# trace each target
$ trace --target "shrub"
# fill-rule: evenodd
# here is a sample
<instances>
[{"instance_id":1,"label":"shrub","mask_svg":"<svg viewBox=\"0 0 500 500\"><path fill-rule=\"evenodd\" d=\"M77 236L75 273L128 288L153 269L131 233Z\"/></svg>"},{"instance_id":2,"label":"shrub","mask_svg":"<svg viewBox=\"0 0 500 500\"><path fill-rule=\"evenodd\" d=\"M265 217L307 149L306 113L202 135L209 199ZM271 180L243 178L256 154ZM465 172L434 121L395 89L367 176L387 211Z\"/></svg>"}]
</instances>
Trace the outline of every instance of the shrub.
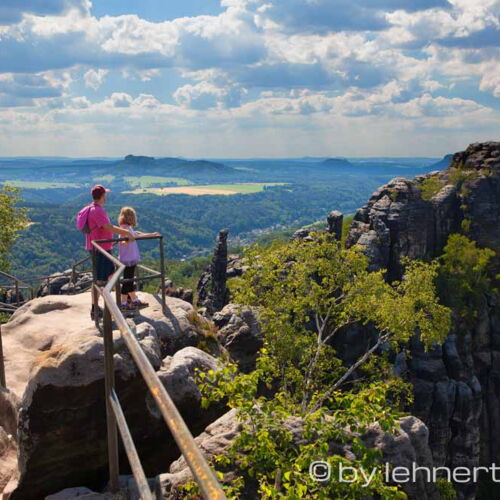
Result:
<instances>
[{"instance_id":1,"label":"shrub","mask_svg":"<svg viewBox=\"0 0 500 500\"><path fill-rule=\"evenodd\" d=\"M429 201L433 196L439 192L444 185L443 181L437 177L433 176L434 177L428 177L422 181L420 188L421 188L422 199Z\"/></svg>"}]
</instances>

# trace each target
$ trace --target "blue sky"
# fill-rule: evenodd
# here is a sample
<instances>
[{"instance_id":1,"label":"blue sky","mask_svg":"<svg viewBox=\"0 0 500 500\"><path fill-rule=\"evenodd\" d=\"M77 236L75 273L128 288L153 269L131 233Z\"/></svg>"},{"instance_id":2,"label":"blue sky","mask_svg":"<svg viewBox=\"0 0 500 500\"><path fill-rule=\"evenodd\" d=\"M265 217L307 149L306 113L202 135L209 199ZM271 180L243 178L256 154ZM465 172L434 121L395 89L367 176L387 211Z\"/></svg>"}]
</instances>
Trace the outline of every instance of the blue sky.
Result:
<instances>
[{"instance_id":1,"label":"blue sky","mask_svg":"<svg viewBox=\"0 0 500 500\"><path fill-rule=\"evenodd\" d=\"M470 142L500 139L500 0L142 0L2 0L0 7L0 150L3 155L123 156L130 153L163 156L215 157L369 156L437 156L464 148Z\"/></svg>"}]
</instances>

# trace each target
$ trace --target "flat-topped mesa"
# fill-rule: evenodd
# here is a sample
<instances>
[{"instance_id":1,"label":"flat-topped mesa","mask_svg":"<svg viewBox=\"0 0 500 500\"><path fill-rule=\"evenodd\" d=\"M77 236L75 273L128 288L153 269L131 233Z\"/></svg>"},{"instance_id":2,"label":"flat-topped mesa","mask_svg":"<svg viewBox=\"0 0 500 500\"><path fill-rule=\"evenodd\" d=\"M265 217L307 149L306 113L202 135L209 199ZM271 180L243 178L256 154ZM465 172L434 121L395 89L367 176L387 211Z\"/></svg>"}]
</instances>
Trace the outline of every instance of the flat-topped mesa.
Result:
<instances>
[{"instance_id":1,"label":"flat-topped mesa","mask_svg":"<svg viewBox=\"0 0 500 500\"><path fill-rule=\"evenodd\" d=\"M387 269L388 279L399 279L402 273L401 258L434 258L440 254L450 234L462 231L481 246L486 246L500 250L500 228L498 222L500 215L500 142L488 142L469 146L466 151L455 154L449 169L418 176L413 181L403 178L396 178L374 192L367 204L357 211L346 240L347 248L358 244L370 260L370 266L372 270Z\"/></svg>"}]
</instances>

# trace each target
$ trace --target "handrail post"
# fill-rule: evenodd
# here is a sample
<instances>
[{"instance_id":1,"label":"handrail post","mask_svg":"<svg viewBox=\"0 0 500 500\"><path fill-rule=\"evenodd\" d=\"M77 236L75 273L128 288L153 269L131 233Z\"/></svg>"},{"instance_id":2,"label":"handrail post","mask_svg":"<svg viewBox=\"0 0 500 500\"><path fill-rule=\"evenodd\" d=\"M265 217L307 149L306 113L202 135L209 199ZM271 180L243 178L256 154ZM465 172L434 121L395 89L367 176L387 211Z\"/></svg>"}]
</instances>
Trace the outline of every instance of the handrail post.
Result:
<instances>
[{"instance_id":1,"label":"handrail post","mask_svg":"<svg viewBox=\"0 0 500 500\"><path fill-rule=\"evenodd\" d=\"M76 282L76 265L74 265L72 266L70 282L71 286L71 290L73 293Z\"/></svg>"},{"instance_id":2,"label":"handrail post","mask_svg":"<svg viewBox=\"0 0 500 500\"><path fill-rule=\"evenodd\" d=\"M117 306L120 307L121 305L121 289L122 285L121 280L121 276L118 276L118 278L115 284L115 293Z\"/></svg>"},{"instance_id":3,"label":"handrail post","mask_svg":"<svg viewBox=\"0 0 500 500\"><path fill-rule=\"evenodd\" d=\"M163 240L163 236L160 236L159 241L160 264L161 282L160 284L161 288L162 304L163 312L165 315L166 307L166 302L165 279L165 274L164 253Z\"/></svg>"},{"instance_id":4,"label":"handrail post","mask_svg":"<svg viewBox=\"0 0 500 500\"><path fill-rule=\"evenodd\" d=\"M16 303L17 307L19 307L20 303L20 296L19 283L17 279L15 281L15 285Z\"/></svg>"},{"instance_id":5,"label":"handrail post","mask_svg":"<svg viewBox=\"0 0 500 500\"><path fill-rule=\"evenodd\" d=\"M98 299L98 292L96 288L96 281L97 277L96 268L96 252L93 248L91 251L92 263L92 272L93 282L91 290L92 290L92 309L94 316L94 322L97 328L99 328L99 322Z\"/></svg>"},{"instance_id":6,"label":"handrail post","mask_svg":"<svg viewBox=\"0 0 500 500\"><path fill-rule=\"evenodd\" d=\"M115 414L111 406L110 399L114 391L114 374L113 351L113 341L112 320L110 310L105 302L103 322L104 351L105 365L105 395L106 403L107 437L110 484L110 489L113 493L119 490L118 478L119 474L118 445L117 426Z\"/></svg>"},{"instance_id":7,"label":"handrail post","mask_svg":"<svg viewBox=\"0 0 500 500\"><path fill-rule=\"evenodd\" d=\"M0 386L6 388L5 368L4 363L3 351L2 340L1 323L0 325Z\"/></svg>"}]
</instances>

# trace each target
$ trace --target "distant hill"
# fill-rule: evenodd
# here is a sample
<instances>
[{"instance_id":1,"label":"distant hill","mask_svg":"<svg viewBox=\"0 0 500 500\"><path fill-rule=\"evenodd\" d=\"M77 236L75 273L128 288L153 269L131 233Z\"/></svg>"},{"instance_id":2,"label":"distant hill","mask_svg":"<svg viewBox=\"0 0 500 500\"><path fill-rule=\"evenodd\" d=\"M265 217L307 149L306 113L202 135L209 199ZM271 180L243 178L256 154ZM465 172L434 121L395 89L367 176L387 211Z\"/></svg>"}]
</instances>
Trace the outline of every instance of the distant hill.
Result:
<instances>
[{"instance_id":1,"label":"distant hill","mask_svg":"<svg viewBox=\"0 0 500 500\"><path fill-rule=\"evenodd\" d=\"M426 168L431 171L434 170L443 170L449 167L451 164L453 158L453 154L447 154L439 161L430 165Z\"/></svg>"},{"instance_id":2,"label":"distant hill","mask_svg":"<svg viewBox=\"0 0 500 500\"><path fill-rule=\"evenodd\" d=\"M187 160L179 158L162 158L156 159L152 157L142 156L127 155L124 159L115 163L115 166L124 168L147 167L149 173L153 172L159 174L164 174L180 176L185 176L199 175L203 176L210 175L229 175L238 173L234 168L216 162L203 160Z\"/></svg>"},{"instance_id":3,"label":"distant hill","mask_svg":"<svg viewBox=\"0 0 500 500\"><path fill-rule=\"evenodd\" d=\"M330 167L353 167L352 163L347 160L343 158L328 158L320 163L320 165Z\"/></svg>"}]
</instances>

